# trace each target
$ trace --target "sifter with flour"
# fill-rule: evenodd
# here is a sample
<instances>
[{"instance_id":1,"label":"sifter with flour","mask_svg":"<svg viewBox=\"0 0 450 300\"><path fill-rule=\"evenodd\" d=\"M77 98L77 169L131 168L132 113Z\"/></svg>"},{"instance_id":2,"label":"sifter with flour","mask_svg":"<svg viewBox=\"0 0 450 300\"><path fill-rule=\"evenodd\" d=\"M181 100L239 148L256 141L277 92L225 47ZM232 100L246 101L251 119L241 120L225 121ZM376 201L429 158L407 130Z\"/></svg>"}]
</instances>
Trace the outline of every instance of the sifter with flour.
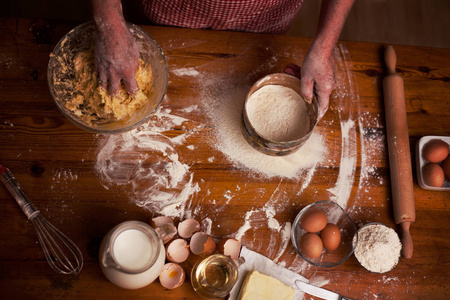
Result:
<instances>
[{"instance_id":1,"label":"sifter with flour","mask_svg":"<svg viewBox=\"0 0 450 300\"><path fill-rule=\"evenodd\" d=\"M242 129L245 139L257 150L265 154L275 156L281 156L288 155L296 151L304 144L311 134L318 120L318 103L315 97L309 102L301 96L300 89L301 84L299 79L291 75L280 73L276 73L264 77L255 83L250 90L245 101L242 113Z\"/></svg>"}]
</instances>

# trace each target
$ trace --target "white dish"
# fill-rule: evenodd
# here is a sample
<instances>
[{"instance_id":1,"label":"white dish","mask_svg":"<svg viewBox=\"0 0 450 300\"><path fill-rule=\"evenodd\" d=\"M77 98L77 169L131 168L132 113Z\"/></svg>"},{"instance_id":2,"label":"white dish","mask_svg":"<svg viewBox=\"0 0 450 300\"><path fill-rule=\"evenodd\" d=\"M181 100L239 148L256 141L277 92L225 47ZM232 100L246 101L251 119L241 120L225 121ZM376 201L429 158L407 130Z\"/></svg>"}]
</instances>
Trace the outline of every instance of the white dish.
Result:
<instances>
[{"instance_id":1,"label":"white dish","mask_svg":"<svg viewBox=\"0 0 450 300\"><path fill-rule=\"evenodd\" d=\"M450 191L450 180L446 179L441 187L436 187L430 186L424 183L423 179L422 170L423 166L429 162L423 158L422 153L423 148L425 144L431 140L441 140L445 142L450 145L450 136L424 136L420 138L416 144L416 167L419 186L420 186L424 189L436 191Z\"/></svg>"}]
</instances>

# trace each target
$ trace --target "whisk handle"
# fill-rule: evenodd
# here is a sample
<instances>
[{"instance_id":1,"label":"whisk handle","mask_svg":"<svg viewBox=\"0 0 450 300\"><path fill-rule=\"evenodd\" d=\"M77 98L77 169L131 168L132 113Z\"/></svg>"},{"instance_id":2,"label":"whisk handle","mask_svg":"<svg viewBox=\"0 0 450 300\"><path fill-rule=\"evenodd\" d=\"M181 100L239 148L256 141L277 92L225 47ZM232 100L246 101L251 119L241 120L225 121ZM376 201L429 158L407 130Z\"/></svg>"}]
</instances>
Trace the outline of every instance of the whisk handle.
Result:
<instances>
[{"instance_id":1,"label":"whisk handle","mask_svg":"<svg viewBox=\"0 0 450 300\"><path fill-rule=\"evenodd\" d=\"M0 180L5 186L15 199L18 204L29 220L35 217L39 212L35 207L30 201L20 185L15 178L11 171L4 165L0 164Z\"/></svg>"}]
</instances>

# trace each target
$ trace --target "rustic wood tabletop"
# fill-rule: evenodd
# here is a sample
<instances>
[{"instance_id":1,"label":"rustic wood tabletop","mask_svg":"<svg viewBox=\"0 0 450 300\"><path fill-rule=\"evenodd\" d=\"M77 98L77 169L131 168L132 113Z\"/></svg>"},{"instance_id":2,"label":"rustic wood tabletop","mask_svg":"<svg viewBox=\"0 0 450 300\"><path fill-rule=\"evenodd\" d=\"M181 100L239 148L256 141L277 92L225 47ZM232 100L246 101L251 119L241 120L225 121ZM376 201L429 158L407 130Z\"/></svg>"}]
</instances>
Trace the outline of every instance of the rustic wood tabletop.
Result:
<instances>
[{"instance_id":1,"label":"rustic wood tabletop","mask_svg":"<svg viewBox=\"0 0 450 300\"><path fill-rule=\"evenodd\" d=\"M369 222L382 222L401 232L393 217L382 81L386 71L383 60L383 45L373 43L339 42L335 52L337 88L330 99L330 108L305 146L294 155L284 158L268 157L255 152L244 140L239 130L243 99L253 83L265 75L280 72L289 63L301 64L311 42L308 38L160 27L142 26L160 45L166 55L169 69L169 82L167 94L158 111L149 122L130 132L108 136L90 133L75 126L61 114L50 96L47 80L47 66L50 54L57 43L75 24L54 21L2 18L0 22L0 162L10 169L41 214L76 243L84 255L84 267L78 276L59 276L49 266L39 245L35 230L6 189L0 187L0 294L2 299L139 299L198 299L188 280L179 288L173 290L163 289L158 280L141 289L128 290L117 287L107 280L99 268L98 253L101 240L112 227L126 220L149 221L152 216L169 215L176 221L190 217L200 221L203 230L215 237L236 237L246 247L330 290L355 299L446 299L450 297L449 273L450 238L450 192L424 190L417 183L415 144L424 135L450 136L449 82L450 74L450 50L394 45L397 56L397 73L403 77L413 173L417 221L410 226L415 249L411 259L402 258L392 271L382 274L367 272L352 256L341 265L326 269L310 265L297 254L289 239L292 221L303 207L319 200L331 200L341 205L359 227Z\"/></svg>"}]
</instances>

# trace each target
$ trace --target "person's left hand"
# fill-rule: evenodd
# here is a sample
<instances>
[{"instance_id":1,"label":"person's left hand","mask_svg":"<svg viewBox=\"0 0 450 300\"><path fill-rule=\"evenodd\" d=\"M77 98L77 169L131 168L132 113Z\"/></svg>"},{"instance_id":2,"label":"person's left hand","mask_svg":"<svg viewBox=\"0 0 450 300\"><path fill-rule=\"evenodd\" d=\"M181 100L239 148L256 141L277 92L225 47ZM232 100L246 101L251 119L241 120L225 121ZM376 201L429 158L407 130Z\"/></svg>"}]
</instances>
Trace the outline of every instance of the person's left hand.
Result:
<instances>
[{"instance_id":1,"label":"person's left hand","mask_svg":"<svg viewBox=\"0 0 450 300\"><path fill-rule=\"evenodd\" d=\"M302 96L308 99L312 99L315 90L319 105L319 119L321 119L328 109L329 103L329 99L331 92L336 88L335 73L335 65L333 52L328 53L319 51L317 51L313 46L308 52L303 62L301 72L301 82Z\"/></svg>"},{"instance_id":2,"label":"person's left hand","mask_svg":"<svg viewBox=\"0 0 450 300\"><path fill-rule=\"evenodd\" d=\"M289 74L299 77L301 80L301 85L302 97L309 100L313 98L313 93L316 93L319 107L319 120L323 117L327 110L329 105L329 99L331 92L336 88L335 75L335 66L333 52L329 53L318 51L313 47L312 47L307 54L303 62L301 69L298 66L291 64L286 67L284 71Z\"/></svg>"}]
</instances>

